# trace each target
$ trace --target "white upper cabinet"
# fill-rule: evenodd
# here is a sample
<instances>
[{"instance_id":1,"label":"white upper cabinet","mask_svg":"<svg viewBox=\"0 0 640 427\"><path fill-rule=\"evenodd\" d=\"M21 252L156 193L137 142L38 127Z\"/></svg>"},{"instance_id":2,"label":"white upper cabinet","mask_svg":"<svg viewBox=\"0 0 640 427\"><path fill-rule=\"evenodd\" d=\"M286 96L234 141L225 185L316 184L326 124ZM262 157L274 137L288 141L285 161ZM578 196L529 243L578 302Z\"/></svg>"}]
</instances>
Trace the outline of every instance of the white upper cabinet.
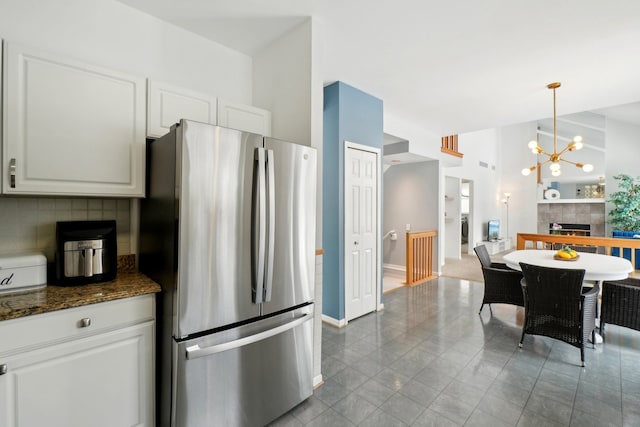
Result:
<instances>
[{"instance_id":1,"label":"white upper cabinet","mask_svg":"<svg viewBox=\"0 0 640 427\"><path fill-rule=\"evenodd\" d=\"M2 188L4 194L28 194L139 197L144 195L145 129L145 79L68 59L35 49L11 43L5 43L3 55L3 177Z\"/></svg>"},{"instance_id":2,"label":"white upper cabinet","mask_svg":"<svg viewBox=\"0 0 640 427\"><path fill-rule=\"evenodd\" d=\"M200 93L161 82L148 80L147 137L160 137L169 132L171 126L183 118L216 125L217 120L216 113L216 97Z\"/></svg>"},{"instance_id":3,"label":"white upper cabinet","mask_svg":"<svg viewBox=\"0 0 640 427\"><path fill-rule=\"evenodd\" d=\"M256 107L239 104L231 103L218 98L218 114L217 121L219 126L221 126L246 131L267 136L271 136L271 112Z\"/></svg>"}]
</instances>

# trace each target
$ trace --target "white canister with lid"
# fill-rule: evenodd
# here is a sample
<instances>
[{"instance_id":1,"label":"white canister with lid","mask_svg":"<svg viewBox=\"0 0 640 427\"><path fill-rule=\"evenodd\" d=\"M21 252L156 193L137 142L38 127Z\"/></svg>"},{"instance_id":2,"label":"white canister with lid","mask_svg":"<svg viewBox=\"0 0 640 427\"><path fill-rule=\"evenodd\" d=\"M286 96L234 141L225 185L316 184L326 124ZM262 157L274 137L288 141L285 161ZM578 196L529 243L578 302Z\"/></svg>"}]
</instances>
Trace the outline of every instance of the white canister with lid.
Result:
<instances>
[{"instance_id":1,"label":"white canister with lid","mask_svg":"<svg viewBox=\"0 0 640 427\"><path fill-rule=\"evenodd\" d=\"M47 261L45 256L41 253L24 253L13 255L0 255L0 293L6 293L16 291L23 291L45 287L47 284Z\"/></svg>"}]
</instances>

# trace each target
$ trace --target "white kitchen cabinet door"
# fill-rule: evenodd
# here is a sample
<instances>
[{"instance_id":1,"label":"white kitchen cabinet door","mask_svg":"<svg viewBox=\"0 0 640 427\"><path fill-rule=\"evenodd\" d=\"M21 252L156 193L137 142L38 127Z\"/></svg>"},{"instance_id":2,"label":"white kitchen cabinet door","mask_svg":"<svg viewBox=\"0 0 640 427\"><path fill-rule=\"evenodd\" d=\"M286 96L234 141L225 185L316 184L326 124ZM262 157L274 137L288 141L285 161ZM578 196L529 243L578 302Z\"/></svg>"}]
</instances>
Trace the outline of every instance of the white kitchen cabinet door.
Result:
<instances>
[{"instance_id":1,"label":"white kitchen cabinet door","mask_svg":"<svg viewBox=\"0 0 640 427\"><path fill-rule=\"evenodd\" d=\"M60 57L50 53L12 43L5 43L3 57L3 190L4 194L111 196L135 197L144 196L145 124L145 79Z\"/></svg>"},{"instance_id":2,"label":"white kitchen cabinet door","mask_svg":"<svg viewBox=\"0 0 640 427\"><path fill-rule=\"evenodd\" d=\"M233 103L228 102L218 98L218 112L217 121L219 126L250 132L267 136L271 136L271 112L256 107Z\"/></svg>"},{"instance_id":3,"label":"white kitchen cabinet door","mask_svg":"<svg viewBox=\"0 0 640 427\"><path fill-rule=\"evenodd\" d=\"M200 93L161 82L148 80L147 137L160 137L169 132L171 126L177 123L182 118L216 125L217 121L217 110L216 97Z\"/></svg>"},{"instance_id":4,"label":"white kitchen cabinet door","mask_svg":"<svg viewBox=\"0 0 640 427\"><path fill-rule=\"evenodd\" d=\"M154 363L153 356L154 320L92 336L17 354L1 360L0 365L6 366L6 373L0 376L0 425L10 427L64 426L68 427L105 426L154 426Z\"/></svg>"}]
</instances>

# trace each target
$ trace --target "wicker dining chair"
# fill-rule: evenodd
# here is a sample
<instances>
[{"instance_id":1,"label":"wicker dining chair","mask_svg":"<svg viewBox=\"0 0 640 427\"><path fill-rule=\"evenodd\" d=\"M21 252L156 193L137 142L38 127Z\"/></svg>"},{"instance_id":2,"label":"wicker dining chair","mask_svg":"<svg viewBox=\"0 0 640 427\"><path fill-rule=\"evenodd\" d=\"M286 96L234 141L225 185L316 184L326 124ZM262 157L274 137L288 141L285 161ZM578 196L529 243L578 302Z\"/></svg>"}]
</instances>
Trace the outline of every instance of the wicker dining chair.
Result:
<instances>
[{"instance_id":1,"label":"wicker dining chair","mask_svg":"<svg viewBox=\"0 0 640 427\"><path fill-rule=\"evenodd\" d=\"M520 282L523 276L521 272L510 268L506 264L492 262L485 245L480 245L473 248L480 261L484 280L484 294L482 303L478 314L480 314L485 304L489 304L490 313L492 313L491 303L497 303L508 304L520 306L524 306L523 294Z\"/></svg>"},{"instance_id":2,"label":"wicker dining chair","mask_svg":"<svg viewBox=\"0 0 640 427\"><path fill-rule=\"evenodd\" d=\"M629 328L640 331L640 279L632 278L615 281L604 281L603 286L601 312L600 321L600 332L604 341L605 333L605 324L607 323Z\"/></svg>"},{"instance_id":3,"label":"wicker dining chair","mask_svg":"<svg viewBox=\"0 0 640 427\"><path fill-rule=\"evenodd\" d=\"M590 337L595 344L595 328L596 306L599 289L597 283L587 291L583 293L584 269L561 269L537 266L520 262L524 278L522 284L524 295L525 318L521 340L519 346L522 347L525 334L545 336L560 340L580 349L581 363L584 368L584 348Z\"/></svg>"}]
</instances>

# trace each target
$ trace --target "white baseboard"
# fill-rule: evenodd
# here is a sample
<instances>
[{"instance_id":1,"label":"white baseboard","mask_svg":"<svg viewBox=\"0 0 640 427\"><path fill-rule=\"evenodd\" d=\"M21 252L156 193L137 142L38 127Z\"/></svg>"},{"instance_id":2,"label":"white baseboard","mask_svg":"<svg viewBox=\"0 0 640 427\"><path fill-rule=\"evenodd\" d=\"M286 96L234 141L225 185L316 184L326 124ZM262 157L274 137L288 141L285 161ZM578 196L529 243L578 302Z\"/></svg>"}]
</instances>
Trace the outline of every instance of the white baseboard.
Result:
<instances>
[{"instance_id":1,"label":"white baseboard","mask_svg":"<svg viewBox=\"0 0 640 427\"><path fill-rule=\"evenodd\" d=\"M341 320L336 319L324 314L322 314L322 321L332 326L339 328L345 327L348 323L346 319L339 319Z\"/></svg>"},{"instance_id":2,"label":"white baseboard","mask_svg":"<svg viewBox=\"0 0 640 427\"><path fill-rule=\"evenodd\" d=\"M378 303L377 311L383 311L384 309L384 305L385 304L381 303L379 305Z\"/></svg>"},{"instance_id":3,"label":"white baseboard","mask_svg":"<svg viewBox=\"0 0 640 427\"><path fill-rule=\"evenodd\" d=\"M313 378L313 387L314 389L320 386L324 383L323 379L322 374L320 374Z\"/></svg>"},{"instance_id":4,"label":"white baseboard","mask_svg":"<svg viewBox=\"0 0 640 427\"><path fill-rule=\"evenodd\" d=\"M402 277L406 276L407 272L407 268L403 265L389 264L383 264L382 268L382 272L385 274L390 274L394 276Z\"/></svg>"}]
</instances>

